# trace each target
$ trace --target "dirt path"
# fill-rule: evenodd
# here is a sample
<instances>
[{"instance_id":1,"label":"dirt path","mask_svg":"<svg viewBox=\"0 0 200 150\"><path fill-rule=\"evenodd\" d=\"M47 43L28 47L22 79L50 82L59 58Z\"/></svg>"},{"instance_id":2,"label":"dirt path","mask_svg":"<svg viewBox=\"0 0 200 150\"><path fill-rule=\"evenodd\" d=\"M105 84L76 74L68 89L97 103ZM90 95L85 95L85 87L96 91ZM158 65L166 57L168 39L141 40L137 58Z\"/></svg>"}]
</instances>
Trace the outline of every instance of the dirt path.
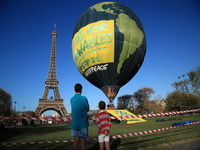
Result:
<instances>
[{"instance_id":1,"label":"dirt path","mask_svg":"<svg viewBox=\"0 0 200 150\"><path fill-rule=\"evenodd\" d=\"M194 140L190 140L177 142L166 144L157 145L156 147L141 148L137 150L200 150L200 139L196 139Z\"/></svg>"}]
</instances>

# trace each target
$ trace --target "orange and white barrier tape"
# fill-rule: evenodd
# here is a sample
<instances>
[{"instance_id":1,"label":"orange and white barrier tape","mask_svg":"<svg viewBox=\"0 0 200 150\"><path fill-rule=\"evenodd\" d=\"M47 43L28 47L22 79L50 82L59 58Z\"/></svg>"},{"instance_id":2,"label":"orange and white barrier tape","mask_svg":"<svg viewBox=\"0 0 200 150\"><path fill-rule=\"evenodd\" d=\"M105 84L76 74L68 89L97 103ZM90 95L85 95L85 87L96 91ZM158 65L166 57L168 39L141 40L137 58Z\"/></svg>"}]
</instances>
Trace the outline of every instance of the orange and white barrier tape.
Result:
<instances>
[{"instance_id":1,"label":"orange and white barrier tape","mask_svg":"<svg viewBox=\"0 0 200 150\"><path fill-rule=\"evenodd\" d=\"M122 138L126 138L134 136L138 136L141 135L154 133L163 131L176 128L181 127L188 125L190 125L200 123L200 121L197 122L189 123L188 123L184 125L177 126L173 126L164 128L151 130L140 132L131 133L119 135L112 136L112 139Z\"/></svg>"},{"instance_id":2,"label":"orange and white barrier tape","mask_svg":"<svg viewBox=\"0 0 200 150\"><path fill-rule=\"evenodd\" d=\"M111 136L111 139L117 139L121 138L119 139L128 138L134 136L139 136L141 135L154 133L163 131L172 129L185 126L188 125L196 124L200 123L200 121L196 121L198 122L189 123L184 125L177 126L173 126L159 129L150 130L141 132L137 132L124 134ZM8 145L26 144L46 144L61 143L70 143L74 141L72 140L59 140L61 141L57 140L59 141L45 141L41 142L43 141L38 142L40 141L32 142L12 142L2 143L0 144L5 146ZM88 141L95 142L99 141L96 139L98 138L88 138Z\"/></svg>"},{"instance_id":3,"label":"orange and white barrier tape","mask_svg":"<svg viewBox=\"0 0 200 150\"><path fill-rule=\"evenodd\" d=\"M56 121L67 122L71 121L71 118L69 117L53 117L50 116L46 117L15 117L17 118L13 117L0 117L0 120L9 119L19 119L19 120L23 119L30 120L45 121Z\"/></svg>"},{"instance_id":4,"label":"orange and white barrier tape","mask_svg":"<svg viewBox=\"0 0 200 150\"><path fill-rule=\"evenodd\" d=\"M136 118L141 118L156 117L164 116L173 115L177 115L185 113L197 112L200 111L200 109L194 109L196 110L191 110L181 111L173 112L163 113L149 114L140 115L128 116L120 117L122 116L116 117L111 117L111 119L121 119Z\"/></svg>"},{"instance_id":5,"label":"orange and white barrier tape","mask_svg":"<svg viewBox=\"0 0 200 150\"><path fill-rule=\"evenodd\" d=\"M136 118L142 118L155 117L164 116L173 115L177 115L185 113L197 112L200 111L200 109L197 109L193 110L180 111L174 112L163 113L149 114L139 115L129 116L125 116L121 117L123 116L116 117L112 116L111 119L119 119ZM53 117L49 116L47 117L16 117L18 118L10 117L0 117L0 120L9 119L24 119L28 120L49 121L55 121L66 122L70 122L71 120L71 118L69 117ZM95 120L95 118L93 117L88 117L88 119L92 121L93 120Z\"/></svg>"}]
</instances>

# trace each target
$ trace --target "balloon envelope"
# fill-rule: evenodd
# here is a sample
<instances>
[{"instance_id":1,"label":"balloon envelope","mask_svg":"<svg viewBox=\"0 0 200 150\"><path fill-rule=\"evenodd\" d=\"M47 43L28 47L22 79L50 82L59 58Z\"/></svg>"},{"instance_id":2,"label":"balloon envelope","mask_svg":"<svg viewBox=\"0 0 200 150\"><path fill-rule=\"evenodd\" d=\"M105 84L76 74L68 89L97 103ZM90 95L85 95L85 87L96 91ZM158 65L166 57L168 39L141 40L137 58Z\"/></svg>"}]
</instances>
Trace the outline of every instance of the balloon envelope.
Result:
<instances>
[{"instance_id":1,"label":"balloon envelope","mask_svg":"<svg viewBox=\"0 0 200 150\"><path fill-rule=\"evenodd\" d=\"M102 90L106 95L111 102L114 99L118 92L121 87L131 80L133 76L137 73L143 62L146 51L146 40L144 30L142 25L139 19L134 12L127 7L115 2L103 2L95 5L86 10L84 14L80 17L74 29L72 40L72 53L74 61L80 73L91 83Z\"/></svg>"}]
</instances>

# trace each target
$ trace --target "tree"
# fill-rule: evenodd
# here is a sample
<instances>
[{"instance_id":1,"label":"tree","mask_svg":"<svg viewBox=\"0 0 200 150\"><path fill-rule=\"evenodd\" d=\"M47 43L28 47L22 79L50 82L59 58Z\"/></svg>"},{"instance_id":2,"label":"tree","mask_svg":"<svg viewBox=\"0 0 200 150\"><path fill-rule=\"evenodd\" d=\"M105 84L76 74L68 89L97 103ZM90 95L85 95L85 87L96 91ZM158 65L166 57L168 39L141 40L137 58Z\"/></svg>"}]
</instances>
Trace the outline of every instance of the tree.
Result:
<instances>
[{"instance_id":1,"label":"tree","mask_svg":"<svg viewBox=\"0 0 200 150\"><path fill-rule=\"evenodd\" d=\"M153 101L145 101L144 106L147 110L148 112L153 113L163 113L164 111L164 107L162 103L164 102L159 100L155 100Z\"/></svg>"},{"instance_id":2,"label":"tree","mask_svg":"<svg viewBox=\"0 0 200 150\"><path fill-rule=\"evenodd\" d=\"M194 70L190 71L187 75L188 75L191 86L191 89L192 93L198 96L200 96L200 67L198 67Z\"/></svg>"},{"instance_id":3,"label":"tree","mask_svg":"<svg viewBox=\"0 0 200 150\"><path fill-rule=\"evenodd\" d=\"M193 70L186 74L179 76L178 78L183 80L177 81L179 82L175 82L171 85L175 88L176 95L175 93L171 93L174 95L172 96L178 96L177 98L181 97L180 101L183 101L180 103L184 104L184 107L188 107L188 109L191 109L193 101L191 98L191 94L192 95L200 96L200 67L198 67L194 70ZM179 93L179 97L177 94L177 93ZM177 105L176 103L175 105Z\"/></svg>"},{"instance_id":4,"label":"tree","mask_svg":"<svg viewBox=\"0 0 200 150\"><path fill-rule=\"evenodd\" d=\"M166 104L166 107L167 111L174 111L174 110L178 111L187 109L189 106L188 107L187 97L182 93L178 91L174 91L174 92L168 94L165 100Z\"/></svg>"},{"instance_id":5,"label":"tree","mask_svg":"<svg viewBox=\"0 0 200 150\"><path fill-rule=\"evenodd\" d=\"M179 76L178 79L182 79L182 80L178 82L174 82L172 85L176 90L182 93L191 93L195 95L200 96L200 67L197 67L197 68L191 71L190 72Z\"/></svg>"},{"instance_id":6,"label":"tree","mask_svg":"<svg viewBox=\"0 0 200 150\"><path fill-rule=\"evenodd\" d=\"M189 93L189 80L183 79L185 80L177 81L179 82L175 82L171 85L175 88L175 90L181 93L186 93L184 94Z\"/></svg>"},{"instance_id":7,"label":"tree","mask_svg":"<svg viewBox=\"0 0 200 150\"><path fill-rule=\"evenodd\" d=\"M189 80L184 79L183 81L175 82L171 85L175 88L175 92L170 94L174 95L173 96L175 100L175 96L177 96L177 99L180 101L182 101L178 103L182 105L183 103L185 107L186 106L190 107L191 106L189 96L188 96L190 92L189 91ZM177 105L176 103L175 105Z\"/></svg>"},{"instance_id":8,"label":"tree","mask_svg":"<svg viewBox=\"0 0 200 150\"><path fill-rule=\"evenodd\" d=\"M145 87L147 88L144 88L140 89L133 94L134 99L138 102L138 106L141 110L143 114L143 111L147 111L145 112L148 113L148 108L147 110L148 105L145 104L148 104L149 99L150 99L152 93L153 95L154 91L152 88Z\"/></svg>"},{"instance_id":9,"label":"tree","mask_svg":"<svg viewBox=\"0 0 200 150\"><path fill-rule=\"evenodd\" d=\"M200 107L200 97L193 94L189 94L187 95L177 91L175 91L173 92L168 94L165 100L166 104L166 110L168 111L172 111L176 110L176 111L192 109L195 109ZM188 105L188 98L190 101L190 105Z\"/></svg>"},{"instance_id":10,"label":"tree","mask_svg":"<svg viewBox=\"0 0 200 150\"><path fill-rule=\"evenodd\" d=\"M200 96L195 95L193 94L189 94L190 102L191 100L191 105L192 109L195 109L200 108Z\"/></svg>"},{"instance_id":11,"label":"tree","mask_svg":"<svg viewBox=\"0 0 200 150\"><path fill-rule=\"evenodd\" d=\"M34 111L25 111L24 114L26 117L36 117L36 115Z\"/></svg>"},{"instance_id":12,"label":"tree","mask_svg":"<svg viewBox=\"0 0 200 150\"><path fill-rule=\"evenodd\" d=\"M165 99L163 98L162 97L159 93L157 96L155 96L153 101L150 101L150 111L154 113L161 113L165 112L166 102L165 104Z\"/></svg>"},{"instance_id":13,"label":"tree","mask_svg":"<svg viewBox=\"0 0 200 150\"><path fill-rule=\"evenodd\" d=\"M118 98L117 105L117 109L128 109L128 105L129 107L133 102L132 103L133 100L132 95L124 95L119 97Z\"/></svg>"},{"instance_id":14,"label":"tree","mask_svg":"<svg viewBox=\"0 0 200 150\"><path fill-rule=\"evenodd\" d=\"M0 89L0 115L5 116L10 116L11 114L11 110L12 104L11 97L12 99L11 95L2 89Z\"/></svg>"}]
</instances>

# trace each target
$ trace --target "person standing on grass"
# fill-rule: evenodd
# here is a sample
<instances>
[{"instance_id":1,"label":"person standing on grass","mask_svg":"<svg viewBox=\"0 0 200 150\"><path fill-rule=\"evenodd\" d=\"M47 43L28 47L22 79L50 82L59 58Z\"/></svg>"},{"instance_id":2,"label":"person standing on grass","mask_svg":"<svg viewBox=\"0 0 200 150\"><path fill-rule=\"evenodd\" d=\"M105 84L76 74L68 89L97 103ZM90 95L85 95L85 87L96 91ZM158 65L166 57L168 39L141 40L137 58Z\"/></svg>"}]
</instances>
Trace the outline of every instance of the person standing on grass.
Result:
<instances>
[{"instance_id":1,"label":"person standing on grass","mask_svg":"<svg viewBox=\"0 0 200 150\"><path fill-rule=\"evenodd\" d=\"M78 149L78 145L80 142L80 148L81 150L85 150L86 149L85 144L86 146L86 139L88 136L88 128L89 124L88 120L87 111L89 111L89 106L88 101L86 97L81 95L82 91L82 85L78 83L74 86L75 94L71 99L70 101L71 105L72 121L71 127L72 129L71 135L72 133L73 139L73 149L76 150Z\"/></svg>"},{"instance_id":2,"label":"person standing on grass","mask_svg":"<svg viewBox=\"0 0 200 150\"><path fill-rule=\"evenodd\" d=\"M110 115L105 111L106 105L104 101L100 101L99 103L99 107L100 111L99 112L96 116L96 122L98 126L98 138L100 149L100 150L104 150L104 146L106 149L106 150L110 150L110 136L109 134L111 126L111 122Z\"/></svg>"}]
</instances>

